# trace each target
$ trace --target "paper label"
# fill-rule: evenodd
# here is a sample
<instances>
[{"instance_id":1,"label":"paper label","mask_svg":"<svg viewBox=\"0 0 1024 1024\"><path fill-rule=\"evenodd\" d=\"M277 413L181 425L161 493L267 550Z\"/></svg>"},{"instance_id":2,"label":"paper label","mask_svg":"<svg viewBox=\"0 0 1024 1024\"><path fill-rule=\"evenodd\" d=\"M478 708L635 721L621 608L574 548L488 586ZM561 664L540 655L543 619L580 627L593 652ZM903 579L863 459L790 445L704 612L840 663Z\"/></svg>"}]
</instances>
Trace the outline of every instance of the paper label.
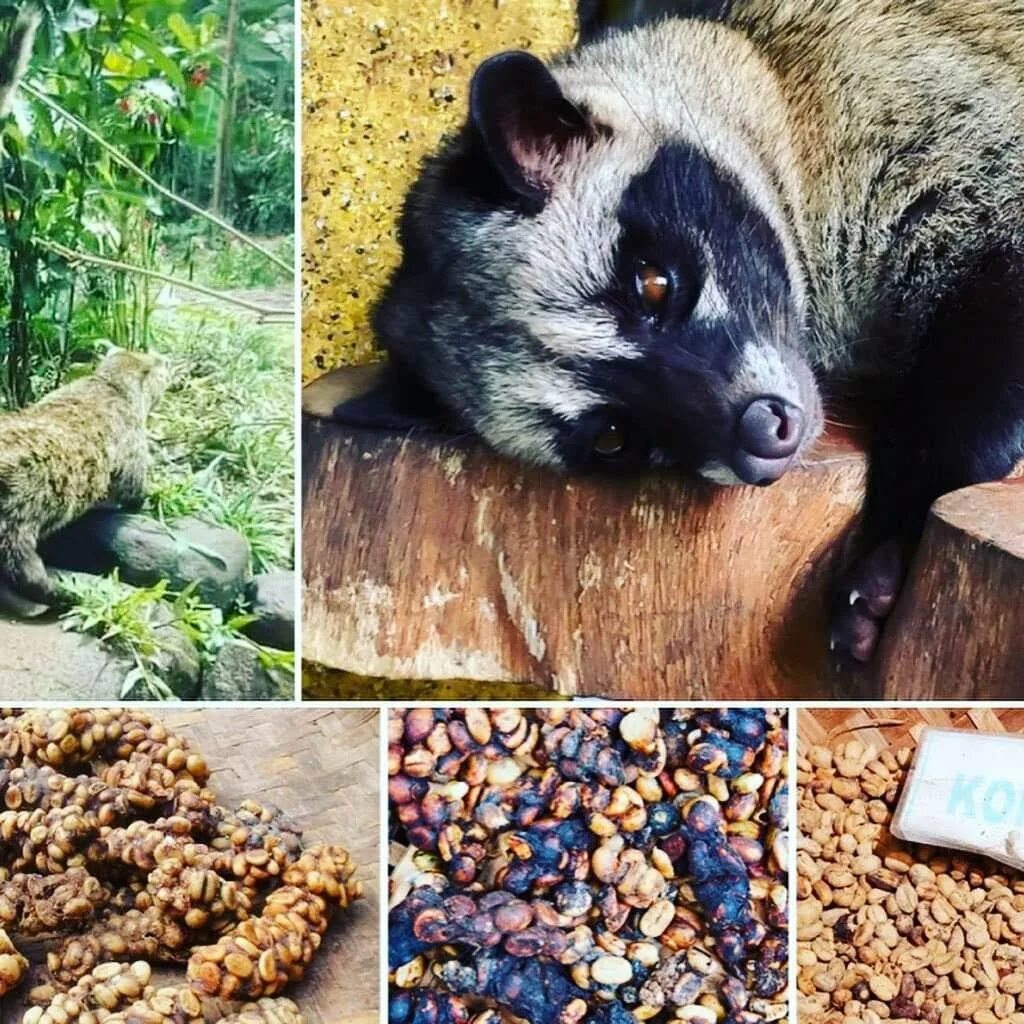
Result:
<instances>
[{"instance_id":1,"label":"paper label","mask_svg":"<svg viewBox=\"0 0 1024 1024\"><path fill-rule=\"evenodd\" d=\"M921 735L915 760L890 829L895 836L910 841L977 852L1016 867L1024 867L1024 737L975 731L926 728Z\"/></svg>"}]
</instances>

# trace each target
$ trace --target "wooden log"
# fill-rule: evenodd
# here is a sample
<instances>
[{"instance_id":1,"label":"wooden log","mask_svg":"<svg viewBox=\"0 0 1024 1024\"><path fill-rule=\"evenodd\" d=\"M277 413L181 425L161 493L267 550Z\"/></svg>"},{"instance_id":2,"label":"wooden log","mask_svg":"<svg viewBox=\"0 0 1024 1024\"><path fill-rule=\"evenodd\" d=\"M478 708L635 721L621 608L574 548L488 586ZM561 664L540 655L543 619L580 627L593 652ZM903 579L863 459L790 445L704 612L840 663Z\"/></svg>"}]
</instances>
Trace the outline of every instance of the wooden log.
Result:
<instances>
[{"instance_id":1,"label":"wooden log","mask_svg":"<svg viewBox=\"0 0 1024 1024\"><path fill-rule=\"evenodd\" d=\"M506 461L472 442L356 431L309 417L304 424L303 562L306 587L303 634L306 659L334 668L393 679L466 679L539 683L563 694L654 699L756 699L834 697L837 680L826 672L826 607L837 543L854 521L862 499L865 459L855 436L842 432L826 439L805 464L769 488L723 488L666 475L627 480L567 478Z\"/></svg>"},{"instance_id":2,"label":"wooden log","mask_svg":"<svg viewBox=\"0 0 1024 1024\"><path fill-rule=\"evenodd\" d=\"M1020 699L1024 682L1024 514L1024 479L974 486L946 495L934 504L906 586L883 638L880 670L884 697L917 701L939 698L963 700Z\"/></svg>"}]
</instances>

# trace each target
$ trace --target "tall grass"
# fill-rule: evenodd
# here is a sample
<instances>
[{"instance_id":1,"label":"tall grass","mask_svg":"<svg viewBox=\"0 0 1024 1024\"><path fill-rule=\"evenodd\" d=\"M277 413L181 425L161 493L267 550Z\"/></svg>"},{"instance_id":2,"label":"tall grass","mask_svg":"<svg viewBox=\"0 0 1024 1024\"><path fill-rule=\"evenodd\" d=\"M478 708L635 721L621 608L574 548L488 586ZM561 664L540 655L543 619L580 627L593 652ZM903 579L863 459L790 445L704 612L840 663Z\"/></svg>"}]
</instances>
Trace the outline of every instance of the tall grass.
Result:
<instances>
[{"instance_id":1,"label":"tall grass","mask_svg":"<svg viewBox=\"0 0 1024 1024\"><path fill-rule=\"evenodd\" d=\"M160 257L169 273L217 289L289 287L291 282L282 280L280 268L268 261L259 253L233 239L214 234L193 220L177 225L170 225L163 231ZM294 252L293 237L287 235L260 239L262 246L280 258L292 263Z\"/></svg>"},{"instance_id":2,"label":"tall grass","mask_svg":"<svg viewBox=\"0 0 1024 1024\"><path fill-rule=\"evenodd\" d=\"M190 514L239 531L251 544L254 573L290 568L294 563L294 485L293 348L291 325L261 326L213 307L196 306L156 312L151 323L155 349L172 362L174 383L150 420L154 467L146 510L169 524Z\"/></svg>"}]
</instances>

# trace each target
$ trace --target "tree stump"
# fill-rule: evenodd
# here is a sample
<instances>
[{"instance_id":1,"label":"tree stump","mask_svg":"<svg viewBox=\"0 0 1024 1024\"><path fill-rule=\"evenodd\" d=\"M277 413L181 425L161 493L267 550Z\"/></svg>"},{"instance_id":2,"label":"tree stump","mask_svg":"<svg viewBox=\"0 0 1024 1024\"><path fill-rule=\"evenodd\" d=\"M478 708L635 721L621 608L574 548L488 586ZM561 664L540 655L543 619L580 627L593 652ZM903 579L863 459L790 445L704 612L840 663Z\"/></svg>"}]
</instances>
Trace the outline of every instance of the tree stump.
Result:
<instances>
[{"instance_id":1,"label":"tree stump","mask_svg":"<svg viewBox=\"0 0 1024 1024\"><path fill-rule=\"evenodd\" d=\"M310 661L364 675L397 679L462 679L540 684L562 694L651 699L745 699L818 698L859 693L857 680L840 683L827 671L826 612L837 543L850 528L862 503L865 460L856 435L838 432L824 441L806 463L769 488L724 488L664 474L628 480L568 478L508 461L472 442L423 435L400 437L307 418L304 425L304 654Z\"/></svg>"},{"instance_id":2,"label":"tree stump","mask_svg":"<svg viewBox=\"0 0 1024 1024\"><path fill-rule=\"evenodd\" d=\"M934 504L907 583L883 638L880 673L885 698L919 701L940 698L963 700L1020 699L1024 690L1024 508L1024 478L974 486L944 496Z\"/></svg>"}]
</instances>

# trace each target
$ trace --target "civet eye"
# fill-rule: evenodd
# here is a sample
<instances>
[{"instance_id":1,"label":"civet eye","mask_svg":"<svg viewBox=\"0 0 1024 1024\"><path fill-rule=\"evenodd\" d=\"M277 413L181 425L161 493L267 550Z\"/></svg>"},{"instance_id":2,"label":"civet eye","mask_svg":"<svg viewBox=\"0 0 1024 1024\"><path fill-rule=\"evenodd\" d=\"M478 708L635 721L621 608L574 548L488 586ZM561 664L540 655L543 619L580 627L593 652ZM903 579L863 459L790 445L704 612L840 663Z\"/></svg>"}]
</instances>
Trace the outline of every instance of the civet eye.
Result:
<instances>
[{"instance_id":1,"label":"civet eye","mask_svg":"<svg viewBox=\"0 0 1024 1024\"><path fill-rule=\"evenodd\" d=\"M604 457L612 457L618 455L625 449L627 441L627 434L624 424L615 419L609 419L595 436L593 443L594 452L598 455Z\"/></svg>"},{"instance_id":2,"label":"civet eye","mask_svg":"<svg viewBox=\"0 0 1024 1024\"><path fill-rule=\"evenodd\" d=\"M660 312L668 296L671 282L669 277L665 270L655 264L644 262L638 266L636 283L637 291L645 309L650 314L656 314Z\"/></svg>"}]
</instances>

